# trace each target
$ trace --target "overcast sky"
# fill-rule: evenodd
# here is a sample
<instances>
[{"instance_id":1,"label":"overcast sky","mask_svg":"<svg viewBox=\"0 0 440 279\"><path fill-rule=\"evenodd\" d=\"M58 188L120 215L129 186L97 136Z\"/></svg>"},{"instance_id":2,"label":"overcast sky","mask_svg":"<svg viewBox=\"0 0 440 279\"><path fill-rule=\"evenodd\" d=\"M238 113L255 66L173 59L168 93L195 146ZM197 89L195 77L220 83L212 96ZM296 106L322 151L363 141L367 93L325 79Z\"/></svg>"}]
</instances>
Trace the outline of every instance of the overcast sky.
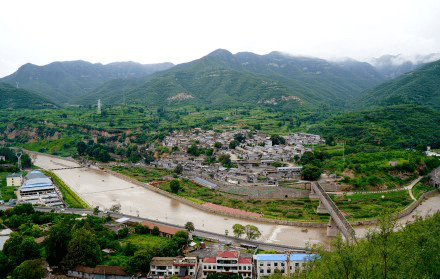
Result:
<instances>
[{"instance_id":1,"label":"overcast sky","mask_svg":"<svg viewBox=\"0 0 440 279\"><path fill-rule=\"evenodd\" d=\"M0 30L0 78L13 73L24 63L43 65L56 61L83 60L94 63L99 62L105 64L118 61L133 61L146 64L164 62L181 63L197 59L221 47L235 53L243 51L265 54L275 50L300 55L330 59L340 57L350 57L361 61L386 54L401 54L408 55L440 52L440 0L399 1L375 0L363 1L357 0L291 1L243 1L239 0L229 1L192 1L188 0L172 1L157 0L131 1L100 1L96 0L78 1L34 1L6 0L1 3Z\"/></svg>"}]
</instances>

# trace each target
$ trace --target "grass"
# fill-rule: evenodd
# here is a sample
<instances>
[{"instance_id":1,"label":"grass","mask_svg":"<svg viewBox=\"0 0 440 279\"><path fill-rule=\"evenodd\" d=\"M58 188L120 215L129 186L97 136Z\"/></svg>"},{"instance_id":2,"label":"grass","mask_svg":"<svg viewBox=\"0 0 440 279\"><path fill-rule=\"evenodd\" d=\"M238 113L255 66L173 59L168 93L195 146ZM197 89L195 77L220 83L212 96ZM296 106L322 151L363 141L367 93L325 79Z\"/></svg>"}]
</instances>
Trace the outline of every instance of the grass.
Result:
<instances>
[{"instance_id":1,"label":"grass","mask_svg":"<svg viewBox=\"0 0 440 279\"><path fill-rule=\"evenodd\" d=\"M50 176L56 185L57 185L61 192L63 196L63 200L67 203L69 207L74 208L89 208L89 206L75 193L57 176L52 172L43 170L43 171L46 175Z\"/></svg>"},{"instance_id":2,"label":"grass","mask_svg":"<svg viewBox=\"0 0 440 279\"><path fill-rule=\"evenodd\" d=\"M23 148L33 151L41 152L59 156L66 157L72 156L77 154L76 144L78 139L68 137L68 138L55 139L51 140L46 139L46 140L37 141L30 143L23 144Z\"/></svg>"},{"instance_id":3,"label":"grass","mask_svg":"<svg viewBox=\"0 0 440 279\"><path fill-rule=\"evenodd\" d=\"M386 193L362 194L357 194L332 197L335 203L342 212L345 213L348 220L358 220L375 218L382 214L384 210L390 210L394 212L397 212L402 210L413 201L406 190L398 191Z\"/></svg>"},{"instance_id":4,"label":"grass","mask_svg":"<svg viewBox=\"0 0 440 279\"><path fill-rule=\"evenodd\" d=\"M430 191L435 190L436 188L432 186L423 184L422 182L418 182L412 189L413 194L416 199L419 199L422 195L423 194Z\"/></svg>"},{"instance_id":5,"label":"grass","mask_svg":"<svg viewBox=\"0 0 440 279\"><path fill-rule=\"evenodd\" d=\"M125 246L129 243L136 246L137 250L141 250L145 249L152 250L161 250L159 249L172 241L170 239L163 237L157 236L153 236L149 234L143 235L132 233L125 238L121 240L121 249L115 252L111 255L104 257L100 265L119 266L125 266L130 257L123 254L123 250Z\"/></svg>"},{"instance_id":6,"label":"grass","mask_svg":"<svg viewBox=\"0 0 440 279\"><path fill-rule=\"evenodd\" d=\"M0 172L0 200L4 200L6 202L10 200L11 199L16 199L16 196L14 191L15 189L15 187L11 186L8 187L6 181L6 177L8 174L8 172Z\"/></svg>"},{"instance_id":7,"label":"grass","mask_svg":"<svg viewBox=\"0 0 440 279\"><path fill-rule=\"evenodd\" d=\"M138 167L113 166L111 170L136 179L142 182L159 181L164 180L164 177L168 176L174 173L173 171L162 169L157 169Z\"/></svg>"}]
</instances>

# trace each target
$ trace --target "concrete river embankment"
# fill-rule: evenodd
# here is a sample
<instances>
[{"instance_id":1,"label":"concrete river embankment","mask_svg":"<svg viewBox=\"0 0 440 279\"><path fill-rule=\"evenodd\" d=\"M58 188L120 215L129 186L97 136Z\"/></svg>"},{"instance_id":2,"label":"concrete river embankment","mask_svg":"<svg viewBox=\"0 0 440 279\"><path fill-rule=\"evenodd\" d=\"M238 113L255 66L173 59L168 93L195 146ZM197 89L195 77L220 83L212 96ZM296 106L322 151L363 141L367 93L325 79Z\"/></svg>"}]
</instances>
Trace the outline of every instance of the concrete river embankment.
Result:
<instances>
[{"instance_id":1,"label":"concrete river embankment","mask_svg":"<svg viewBox=\"0 0 440 279\"><path fill-rule=\"evenodd\" d=\"M257 226L262 233L260 241L299 247L305 247L307 243L313 244L320 243L328 245L329 239L326 235L326 228L307 228L264 223L219 215L211 213L195 208L176 200L162 195L130 182L119 178L96 168L83 168L61 169L79 166L75 161L37 153L33 153L32 157L35 165L45 169L59 169L53 172L59 177L86 202L92 207L109 208L113 205L121 205L121 213L152 219L183 226L187 221L192 221L197 229L224 234L226 229L232 234L232 226L237 223L245 225L250 224ZM440 209L440 199L435 204L439 205L437 209ZM364 228L359 228L360 232L365 232Z\"/></svg>"}]
</instances>

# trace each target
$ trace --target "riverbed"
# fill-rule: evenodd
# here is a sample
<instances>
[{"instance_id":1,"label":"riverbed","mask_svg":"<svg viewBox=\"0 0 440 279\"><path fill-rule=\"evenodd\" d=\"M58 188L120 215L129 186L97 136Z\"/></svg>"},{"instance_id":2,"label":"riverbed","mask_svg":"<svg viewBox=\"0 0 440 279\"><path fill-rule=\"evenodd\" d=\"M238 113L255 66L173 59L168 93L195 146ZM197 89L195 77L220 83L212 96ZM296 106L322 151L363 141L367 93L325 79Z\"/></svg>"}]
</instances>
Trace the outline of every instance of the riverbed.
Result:
<instances>
[{"instance_id":1,"label":"riverbed","mask_svg":"<svg viewBox=\"0 0 440 279\"><path fill-rule=\"evenodd\" d=\"M125 181L97 168L92 167L86 168L60 169L80 166L75 161L46 155L38 153L32 153L33 164L44 169L59 169L52 171L60 178L87 203L92 207L98 206L103 210L108 210L114 205L120 206L120 213L137 216L184 226L187 221L192 221L197 229L223 234L228 230L232 235L232 225L239 223L244 225L249 224L257 226L263 235L257 240L266 242L300 247L304 247L308 244L314 244L321 243L328 247L330 240L326 235L326 228L307 228L264 223L229 217L206 212L157 193L135 184ZM435 195L416 209L417 214L424 216L440 209L440 197ZM356 234L364 235L367 229L374 228L370 227L355 227ZM413 219L414 213L402 219L402 223Z\"/></svg>"}]
</instances>

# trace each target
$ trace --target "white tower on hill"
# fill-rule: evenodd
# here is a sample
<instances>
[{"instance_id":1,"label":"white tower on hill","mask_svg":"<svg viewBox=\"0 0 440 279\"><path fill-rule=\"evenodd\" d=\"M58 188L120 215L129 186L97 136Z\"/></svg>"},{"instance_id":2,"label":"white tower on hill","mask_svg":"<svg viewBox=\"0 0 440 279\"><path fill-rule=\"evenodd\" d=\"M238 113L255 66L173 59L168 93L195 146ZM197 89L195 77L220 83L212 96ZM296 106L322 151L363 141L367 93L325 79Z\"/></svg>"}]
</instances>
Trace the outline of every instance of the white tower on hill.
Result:
<instances>
[{"instance_id":1,"label":"white tower on hill","mask_svg":"<svg viewBox=\"0 0 440 279\"><path fill-rule=\"evenodd\" d=\"M97 113L100 114L101 114L101 102L99 98L97 108Z\"/></svg>"}]
</instances>

